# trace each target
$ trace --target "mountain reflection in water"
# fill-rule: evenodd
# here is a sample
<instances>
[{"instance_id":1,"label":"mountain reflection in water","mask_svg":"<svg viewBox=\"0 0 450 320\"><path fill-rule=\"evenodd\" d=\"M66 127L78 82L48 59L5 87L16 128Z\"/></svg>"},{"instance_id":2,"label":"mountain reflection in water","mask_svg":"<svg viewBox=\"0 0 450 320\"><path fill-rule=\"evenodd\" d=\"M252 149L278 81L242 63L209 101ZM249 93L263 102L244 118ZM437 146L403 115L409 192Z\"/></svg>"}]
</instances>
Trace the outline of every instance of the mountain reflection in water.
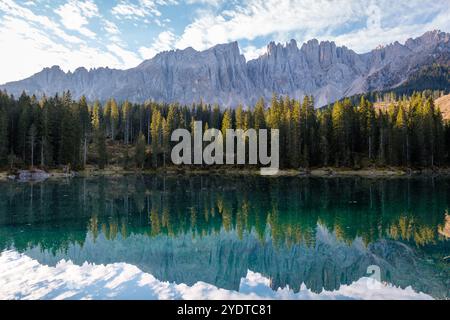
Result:
<instances>
[{"instance_id":1,"label":"mountain reflection in water","mask_svg":"<svg viewBox=\"0 0 450 320\"><path fill-rule=\"evenodd\" d=\"M35 184L0 183L0 251L11 249L19 251L44 264L54 265L62 259L71 260L79 266L85 262L100 264L123 262L134 265L161 280L191 285L201 281L229 290L237 290L241 279L251 270L270 278L272 288L287 287L298 291L302 283L315 292L336 290L365 276L369 265L380 265L382 280L404 288L408 286L438 298L449 298L450 282L449 261L445 258L450 254L449 235L450 179L405 179L375 180L355 178L338 179L238 177L208 176L129 176L120 178L81 178L65 181L51 181Z\"/></svg>"}]
</instances>

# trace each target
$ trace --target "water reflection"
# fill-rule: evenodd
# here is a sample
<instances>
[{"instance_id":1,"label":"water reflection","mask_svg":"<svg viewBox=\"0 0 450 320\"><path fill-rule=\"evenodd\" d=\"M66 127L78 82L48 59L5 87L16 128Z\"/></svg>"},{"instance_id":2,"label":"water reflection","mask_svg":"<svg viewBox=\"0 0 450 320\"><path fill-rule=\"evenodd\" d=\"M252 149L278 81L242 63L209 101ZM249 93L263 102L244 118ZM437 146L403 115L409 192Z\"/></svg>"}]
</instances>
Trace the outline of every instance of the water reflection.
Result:
<instances>
[{"instance_id":1,"label":"water reflection","mask_svg":"<svg viewBox=\"0 0 450 320\"><path fill-rule=\"evenodd\" d=\"M96 263L126 262L134 265L162 280L191 285L200 280L227 289L236 290L249 269L271 278L273 288L288 286L298 290L303 282L313 291L333 290L357 280L365 275L367 266L375 264L381 267L383 280L404 287L409 286L439 298L449 297L448 240L448 209L450 202L450 180L401 179L397 180L264 178L259 177L227 178L218 176L168 177L128 177L115 179L97 178L35 184L0 184L0 249L13 248L47 264L55 264L64 257L80 264L86 261Z\"/></svg>"}]
</instances>

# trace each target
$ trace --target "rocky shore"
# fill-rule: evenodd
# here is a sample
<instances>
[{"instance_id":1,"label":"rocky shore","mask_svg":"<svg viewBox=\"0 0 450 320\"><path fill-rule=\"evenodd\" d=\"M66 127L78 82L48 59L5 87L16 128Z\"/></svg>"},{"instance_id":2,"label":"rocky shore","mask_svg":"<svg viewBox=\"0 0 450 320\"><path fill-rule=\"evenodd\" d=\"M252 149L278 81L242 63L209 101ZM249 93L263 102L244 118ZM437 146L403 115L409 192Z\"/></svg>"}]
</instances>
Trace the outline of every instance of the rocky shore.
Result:
<instances>
[{"instance_id":1,"label":"rocky shore","mask_svg":"<svg viewBox=\"0 0 450 320\"><path fill-rule=\"evenodd\" d=\"M243 169L234 167L230 168L225 167L221 168L182 168L172 167L164 169L135 170L133 169L126 170L119 167L112 166L102 170L92 166L88 166L85 170L79 171L52 170L46 171L38 169L26 170L19 170L12 172L0 172L0 181L37 182L53 179L81 177L94 177L98 176L113 177L117 177L134 174L149 175L156 174L179 175L188 175L207 174L236 176L247 175L259 175L260 171L256 169L243 168ZM376 168L356 169L334 168L324 168L289 170L280 170L274 177L290 176L293 177L314 177L329 178L350 177L373 178L390 178L427 177L450 176L450 168L432 169L422 169L388 168Z\"/></svg>"},{"instance_id":2,"label":"rocky shore","mask_svg":"<svg viewBox=\"0 0 450 320\"><path fill-rule=\"evenodd\" d=\"M72 171L68 172L49 172L39 169L33 169L29 170L18 170L14 172L0 172L0 181L5 180L11 181L24 182L39 182L44 181L51 178L71 178L76 177L77 173Z\"/></svg>"}]
</instances>

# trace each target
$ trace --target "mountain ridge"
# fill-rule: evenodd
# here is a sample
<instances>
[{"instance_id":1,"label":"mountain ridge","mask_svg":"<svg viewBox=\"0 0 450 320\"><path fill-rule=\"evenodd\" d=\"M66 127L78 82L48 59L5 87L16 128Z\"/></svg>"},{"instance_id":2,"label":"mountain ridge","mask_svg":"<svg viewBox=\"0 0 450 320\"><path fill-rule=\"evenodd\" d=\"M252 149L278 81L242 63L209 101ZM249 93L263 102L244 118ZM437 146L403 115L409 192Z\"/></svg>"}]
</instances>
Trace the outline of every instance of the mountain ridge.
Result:
<instances>
[{"instance_id":1,"label":"mountain ridge","mask_svg":"<svg viewBox=\"0 0 450 320\"><path fill-rule=\"evenodd\" d=\"M404 83L413 72L424 66L439 63L450 66L450 33L434 30L414 39L409 39L402 45L398 41L363 54L359 54L344 46L340 47L331 41L310 40L300 46L293 40L285 44L269 42L266 53L255 59L247 61L241 53L237 41L218 45L203 51L198 51L190 47L182 50L165 51L131 69L122 70L103 67L88 70L82 66L67 74L57 66L47 68L26 79L0 85L0 90L5 90L17 96L23 91L37 96L50 95L70 90L74 98L84 95L90 100L105 100L112 97L122 101L127 100L134 102L150 101L188 104L202 102L227 106L235 106L239 104L252 105L261 97L268 99L275 93L300 99L305 95L313 95L318 106L338 100L342 97L372 91L394 88Z\"/></svg>"}]
</instances>

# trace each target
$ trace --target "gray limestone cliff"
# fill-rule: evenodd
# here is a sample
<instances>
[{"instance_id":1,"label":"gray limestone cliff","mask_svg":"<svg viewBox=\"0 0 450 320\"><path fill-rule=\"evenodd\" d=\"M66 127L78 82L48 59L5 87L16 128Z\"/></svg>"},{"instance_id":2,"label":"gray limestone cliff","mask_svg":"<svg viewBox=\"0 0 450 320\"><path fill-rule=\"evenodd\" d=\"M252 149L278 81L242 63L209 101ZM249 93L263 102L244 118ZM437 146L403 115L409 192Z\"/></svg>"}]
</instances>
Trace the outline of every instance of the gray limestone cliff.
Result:
<instances>
[{"instance_id":1,"label":"gray limestone cliff","mask_svg":"<svg viewBox=\"0 0 450 320\"><path fill-rule=\"evenodd\" d=\"M70 89L74 99L84 95L91 101L97 99L103 101L111 97L121 101L128 99L133 102L155 101L160 102L179 102L185 104L202 101L208 103L234 107L240 103L248 105L254 104L261 96L269 100L273 93L288 95L293 98L301 99L305 95L314 95L317 107L351 95L376 90L386 90L400 85L407 80L409 75L423 66L438 63L450 64L450 33L431 31L415 39L409 39L403 44L396 42L364 54L358 54L345 47L337 47L334 42L311 40L299 47L294 39L284 45L272 42L268 45L266 54L248 62L241 54L237 42L219 45L201 52L189 48L182 50L163 52L131 69L125 70L118 70L103 68L89 70L79 68L73 72L64 73L58 66L47 68L25 80L8 83L0 86L0 90L6 90L17 97L25 90L28 94L43 95L53 95Z\"/></svg>"}]
</instances>

